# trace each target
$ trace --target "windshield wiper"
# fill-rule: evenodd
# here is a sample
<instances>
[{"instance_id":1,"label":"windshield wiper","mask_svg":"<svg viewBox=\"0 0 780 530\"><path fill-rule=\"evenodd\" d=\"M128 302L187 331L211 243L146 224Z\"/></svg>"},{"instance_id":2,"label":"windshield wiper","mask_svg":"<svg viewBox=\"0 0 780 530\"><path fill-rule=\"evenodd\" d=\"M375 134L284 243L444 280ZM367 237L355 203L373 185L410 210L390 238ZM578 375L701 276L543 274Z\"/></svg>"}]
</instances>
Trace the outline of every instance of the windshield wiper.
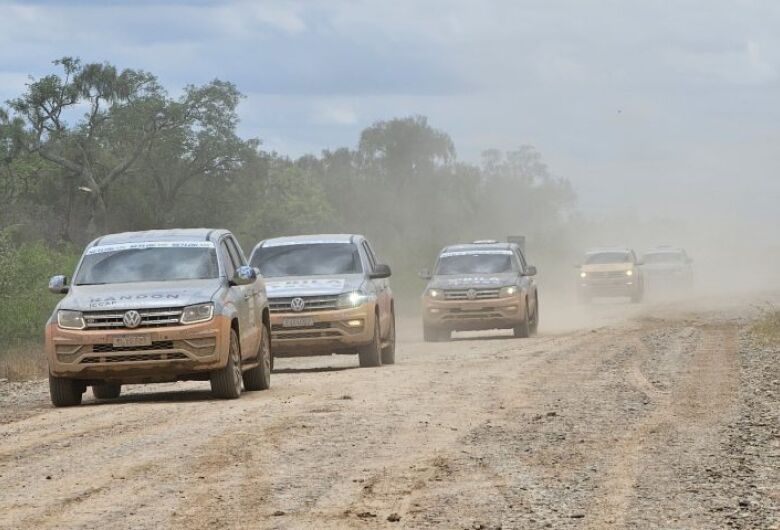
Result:
<instances>
[{"instance_id":1,"label":"windshield wiper","mask_svg":"<svg viewBox=\"0 0 780 530\"><path fill-rule=\"evenodd\" d=\"M106 282L96 282L94 283L79 283L74 285L79 286L85 286L100 285L104 285L108 283Z\"/></svg>"}]
</instances>

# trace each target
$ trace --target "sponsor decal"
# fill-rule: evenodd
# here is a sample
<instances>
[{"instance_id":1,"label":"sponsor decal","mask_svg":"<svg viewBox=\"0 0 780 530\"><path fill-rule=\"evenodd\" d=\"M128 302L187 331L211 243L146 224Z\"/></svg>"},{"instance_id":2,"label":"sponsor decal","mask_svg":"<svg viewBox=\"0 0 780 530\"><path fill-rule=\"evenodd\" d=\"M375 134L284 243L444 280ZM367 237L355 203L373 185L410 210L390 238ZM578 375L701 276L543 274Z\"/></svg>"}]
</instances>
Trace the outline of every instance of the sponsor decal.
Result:
<instances>
[{"instance_id":1,"label":"sponsor decal","mask_svg":"<svg viewBox=\"0 0 780 530\"><path fill-rule=\"evenodd\" d=\"M117 244L95 246L88 249L84 254L89 255L130 250L137 250L157 248L215 248L213 243L209 241L167 241L165 242L141 242Z\"/></svg>"},{"instance_id":2,"label":"sponsor decal","mask_svg":"<svg viewBox=\"0 0 780 530\"><path fill-rule=\"evenodd\" d=\"M179 294L156 294L129 295L102 297L93 297L89 299L89 308L97 308L110 307L123 302L127 302L143 300L176 300L179 298Z\"/></svg>"},{"instance_id":3,"label":"sponsor decal","mask_svg":"<svg viewBox=\"0 0 780 530\"><path fill-rule=\"evenodd\" d=\"M266 281L266 290L269 296L286 292L297 292L309 294L315 294L319 292L332 293L340 292L344 289L345 279L330 279L308 279L294 280Z\"/></svg>"},{"instance_id":4,"label":"sponsor decal","mask_svg":"<svg viewBox=\"0 0 780 530\"><path fill-rule=\"evenodd\" d=\"M475 276L473 277L460 277L446 280L446 286L451 286L455 287L459 286L474 285L478 286L485 285L493 286L502 285L505 281L498 277L493 277Z\"/></svg>"}]
</instances>

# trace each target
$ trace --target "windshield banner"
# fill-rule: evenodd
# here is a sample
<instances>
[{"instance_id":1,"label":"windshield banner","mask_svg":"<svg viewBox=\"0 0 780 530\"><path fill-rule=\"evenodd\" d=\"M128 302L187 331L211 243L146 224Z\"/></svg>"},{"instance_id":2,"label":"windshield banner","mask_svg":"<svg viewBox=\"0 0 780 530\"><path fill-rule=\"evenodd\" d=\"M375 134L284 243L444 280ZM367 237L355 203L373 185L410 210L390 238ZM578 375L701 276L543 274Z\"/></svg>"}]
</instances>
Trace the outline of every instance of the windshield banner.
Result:
<instances>
[{"instance_id":1,"label":"windshield banner","mask_svg":"<svg viewBox=\"0 0 780 530\"><path fill-rule=\"evenodd\" d=\"M345 279L339 279L332 278L328 279L310 279L292 280L266 281L266 291L269 296L275 295L280 296L287 294L318 295L316 294L339 294L343 291L345 283Z\"/></svg>"},{"instance_id":2,"label":"windshield banner","mask_svg":"<svg viewBox=\"0 0 780 530\"><path fill-rule=\"evenodd\" d=\"M512 255L512 250L474 250L472 251L451 251L441 254L440 257L464 256L487 255Z\"/></svg>"},{"instance_id":3,"label":"windshield banner","mask_svg":"<svg viewBox=\"0 0 780 530\"><path fill-rule=\"evenodd\" d=\"M95 246L90 248L86 251L86 255L89 255L130 250L154 249L161 248L215 248L213 243L209 241L168 241L164 242L145 242L129 243Z\"/></svg>"}]
</instances>

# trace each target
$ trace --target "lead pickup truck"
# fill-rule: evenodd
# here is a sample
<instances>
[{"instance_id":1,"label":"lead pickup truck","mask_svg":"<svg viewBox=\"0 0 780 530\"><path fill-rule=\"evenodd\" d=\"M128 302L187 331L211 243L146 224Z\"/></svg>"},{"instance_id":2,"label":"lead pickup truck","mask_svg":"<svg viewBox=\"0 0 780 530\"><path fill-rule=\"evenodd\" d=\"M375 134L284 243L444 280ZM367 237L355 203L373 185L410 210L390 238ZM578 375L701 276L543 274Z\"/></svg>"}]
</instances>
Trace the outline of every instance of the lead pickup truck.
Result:
<instances>
[{"instance_id":1,"label":"lead pickup truck","mask_svg":"<svg viewBox=\"0 0 780 530\"><path fill-rule=\"evenodd\" d=\"M224 230L191 229L187 230L163 230L106 235L90 243L84 251L71 282L63 275L50 279L49 290L66 295L57 306L46 326L45 347L48 360L51 401L56 407L79 405L88 385L99 400L119 397L122 384L168 382L184 380L209 380L214 396L227 399L240 397L242 386L247 390L262 390L270 387L270 316L264 283L255 270L248 266L242 250L230 232Z\"/></svg>"}]
</instances>

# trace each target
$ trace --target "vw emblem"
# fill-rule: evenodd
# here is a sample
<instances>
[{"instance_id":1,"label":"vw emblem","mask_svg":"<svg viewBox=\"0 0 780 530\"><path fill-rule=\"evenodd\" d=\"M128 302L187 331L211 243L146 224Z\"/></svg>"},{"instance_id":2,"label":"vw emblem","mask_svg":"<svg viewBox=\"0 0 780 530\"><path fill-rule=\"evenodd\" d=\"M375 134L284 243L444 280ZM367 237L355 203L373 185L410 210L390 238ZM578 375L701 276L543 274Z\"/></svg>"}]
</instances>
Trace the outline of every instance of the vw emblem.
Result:
<instances>
[{"instance_id":1,"label":"vw emblem","mask_svg":"<svg viewBox=\"0 0 780 530\"><path fill-rule=\"evenodd\" d=\"M467 291L466 295L469 300L475 300L477 297L477 292L476 290L472 288Z\"/></svg>"},{"instance_id":2,"label":"vw emblem","mask_svg":"<svg viewBox=\"0 0 780 530\"><path fill-rule=\"evenodd\" d=\"M140 325L142 320L141 316L139 312L135 310L128 310L123 316L123 322L126 328L136 328Z\"/></svg>"},{"instance_id":3,"label":"vw emblem","mask_svg":"<svg viewBox=\"0 0 780 530\"><path fill-rule=\"evenodd\" d=\"M302 298L298 297L291 299L290 305L291 309L296 312L300 312L304 310L305 306L305 302Z\"/></svg>"}]
</instances>

